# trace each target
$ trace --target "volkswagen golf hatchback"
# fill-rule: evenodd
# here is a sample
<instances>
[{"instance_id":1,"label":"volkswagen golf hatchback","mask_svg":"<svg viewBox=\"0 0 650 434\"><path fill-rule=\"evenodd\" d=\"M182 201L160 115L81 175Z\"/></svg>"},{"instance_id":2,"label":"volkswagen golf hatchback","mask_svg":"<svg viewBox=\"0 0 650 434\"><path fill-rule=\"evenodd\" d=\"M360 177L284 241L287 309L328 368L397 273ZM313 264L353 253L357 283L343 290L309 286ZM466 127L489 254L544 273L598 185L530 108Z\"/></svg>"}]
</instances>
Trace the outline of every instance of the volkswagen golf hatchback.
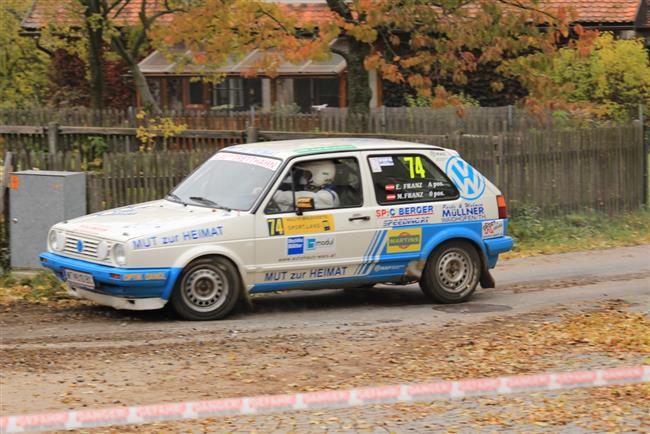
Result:
<instances>
[{"instance_id":1,"label":"volkswagen golf hatchback","mask_svg":"<svg viewBox=\"0 0 650 434\"><path fill-rule=\"evenodd\" d=\"M281 141L232 146L219 151L182 182L164 199L100 212L53 225L48 236L48 251L40 255L42 265L53 270L59 278L67 282L70 294L120 309L158 309L169 303L182 317L192 320L221 319L230 313L238 301L247 294L281 290L358 287L379 283L408 284L418 282L423 292L436 303L455 303L467 300L478 286L495 286L489 270L496 265L499 254L512 249L513 241L507 234L506 202L496 187L454 151L427 145L397 141L353 138Z\"/></svg>"}]
</instances>

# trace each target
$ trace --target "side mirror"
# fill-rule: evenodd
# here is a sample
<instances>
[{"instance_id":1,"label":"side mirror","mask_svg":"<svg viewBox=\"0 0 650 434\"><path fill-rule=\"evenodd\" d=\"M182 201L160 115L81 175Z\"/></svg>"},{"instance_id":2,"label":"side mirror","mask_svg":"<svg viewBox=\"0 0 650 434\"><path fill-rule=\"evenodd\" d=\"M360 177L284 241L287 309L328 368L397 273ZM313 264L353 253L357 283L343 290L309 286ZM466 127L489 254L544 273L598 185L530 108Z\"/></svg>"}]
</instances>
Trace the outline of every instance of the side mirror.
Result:
<instances>
[{"instance_id":1,"label":"side mirror","mask_svg":"<svg viewBox=\"0 0 650 434\"><path fill-rule=\"evenodd\" d=\"M298 215L302 214L302 212L307 211L314 210L315 208L314 199L310 197L302 197L300 198L296 198L296 211Z\"/></svg>"}]
</instances>

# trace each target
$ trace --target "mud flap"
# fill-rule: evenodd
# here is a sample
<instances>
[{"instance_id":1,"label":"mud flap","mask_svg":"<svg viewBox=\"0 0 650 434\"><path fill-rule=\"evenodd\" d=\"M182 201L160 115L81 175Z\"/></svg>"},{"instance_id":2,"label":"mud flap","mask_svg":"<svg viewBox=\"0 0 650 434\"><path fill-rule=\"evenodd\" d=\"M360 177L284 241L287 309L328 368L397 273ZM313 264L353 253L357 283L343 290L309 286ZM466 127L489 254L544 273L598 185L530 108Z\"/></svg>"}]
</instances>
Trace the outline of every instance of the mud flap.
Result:
<instances>
[{"instance_id":1,"label":"mud flap","mask_svg":"<svg viewBox=\"0 0 650 434\"><path fill-rule=\"evenodd\" d=\"M481 287L485 289L490 288L494 288L496 283L494 278L491 274L488 267L488 263L486 255L482 252L481 257L482 266L481 275L479 281Z\"/></svg>"},{"instance_id":2,"label":"mud flap","mask_svg":"<svg viewBox=\"0 0 650 434\"><path fill-rule=\"evenodd\" d=\"M482 271L479 282L482 288L486 289L487 288L494 288L495 286L495 280L488 269L487 268L483 270Z\"/></svg>"}]
</instances>

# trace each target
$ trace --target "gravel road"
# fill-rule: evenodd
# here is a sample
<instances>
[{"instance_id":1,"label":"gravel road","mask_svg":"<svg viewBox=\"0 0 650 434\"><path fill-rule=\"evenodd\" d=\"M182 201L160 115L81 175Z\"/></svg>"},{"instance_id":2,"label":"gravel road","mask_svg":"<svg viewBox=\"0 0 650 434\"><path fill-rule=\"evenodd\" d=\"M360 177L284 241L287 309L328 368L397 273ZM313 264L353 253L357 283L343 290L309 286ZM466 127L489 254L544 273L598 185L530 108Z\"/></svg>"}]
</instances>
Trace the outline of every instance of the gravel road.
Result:
<instances>
[{"instance_id":1,"label":"gravel road","mask_svg":"<svg viewBox=\"0 0 650 434\"><path fill-rule=\"evenodd\" d=\"M139 404L269 393L282 393L443 378L533 372L532 370L581 368L645 362L634 350L622 358L591 351L568 357L551 349L536 361L508 362L508 367L477 368L457 358L458 342L478 342L492 335L495 343L509 327L522 328L511 340L534 329L607 309L626 315L650 312L650 245L502 261L495 272L498 288L478 291L471 302L458 305L431 305L416 287L379 286L365 290L299 291L254 297L252 312L240 312L227 320L212 322L182 322L162 312L128 313L82 303L59 305L13 304L0 312L2 333L0 369L1 411L2 415L90 407ZM341 419L341 431L376 430L378 421L392 420L402 413L393 406L386 410L366 409L367 426L349 425L344 411L330 417ZM259 431L292 431L276 419L267 418ZM183 425L181 429L199 432L210 430L201 424ZM436 421L418 419L417 431ZM226 429L240 431L242 420ZM467 360L477 356L476 351L467 353ZM442 360L438 366L431 367L432 360ZM256 424L248 420L246 432ZM427 412L416 405L409 408ZM474 364L482 366L485 357Z\"/></svg>"}]
</instances>

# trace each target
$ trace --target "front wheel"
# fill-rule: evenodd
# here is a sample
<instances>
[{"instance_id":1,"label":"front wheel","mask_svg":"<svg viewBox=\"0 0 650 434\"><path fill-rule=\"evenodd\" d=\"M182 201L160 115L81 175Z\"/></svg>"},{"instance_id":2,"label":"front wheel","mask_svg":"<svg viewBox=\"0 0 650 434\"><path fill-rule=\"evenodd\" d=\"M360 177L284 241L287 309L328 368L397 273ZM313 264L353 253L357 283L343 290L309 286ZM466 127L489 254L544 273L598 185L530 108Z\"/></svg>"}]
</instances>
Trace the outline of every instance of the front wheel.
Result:
<instances>
[{"instance_id":1,"label":"front wheel","mask_svg":"<svg viewBox=\"0 0 650 434\"><path fill-rule=\"evenodd\" d=\"M474 246L470 242L459 240L454 240L445 243L438 247L430 256L425 266L419 285L426 296L439 303L457 303L465 301L473 294L479 281L481 268L480 258Z\"/></svg>"},{"instance_id":2,"label":"front wheel","mask_svg":"<svg viewBox=\"0 0 650 434\"><path fill-rule=\"evenodd\" d=\"M214 320L223 318L231 312L237 303L241 290L241 284L238 273L234 265L224 258L215 257L198 259L192 262L184 269L171 296L171 303L175 311L182 317L189 320Z\"/></svg>"}]
</instances>

